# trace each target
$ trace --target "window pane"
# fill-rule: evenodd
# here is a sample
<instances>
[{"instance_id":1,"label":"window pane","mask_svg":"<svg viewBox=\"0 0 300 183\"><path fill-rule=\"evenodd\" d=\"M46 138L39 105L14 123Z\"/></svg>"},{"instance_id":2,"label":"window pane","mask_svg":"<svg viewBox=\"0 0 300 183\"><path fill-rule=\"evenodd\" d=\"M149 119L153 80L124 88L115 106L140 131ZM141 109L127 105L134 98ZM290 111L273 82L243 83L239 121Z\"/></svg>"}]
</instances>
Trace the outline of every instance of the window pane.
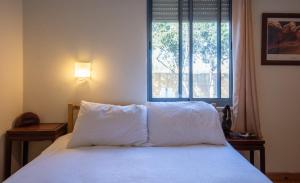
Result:
<instances>
[{"instance_id":1,"label":"window pane","mask_svg":"<svg viewBox=\"0 0 300 183\"><path fill-rule=\"evenodd\" d=\"M183 64L182 87L182 97L185 98L189 98L189 54L190 50L189 45L189 23L187 22L183 22L182 25L182 32L183 30L182 39L182 46Z\"/></svg>"},{"instance_id":2,"label":"window pane","mask_svg":"<svg viewBox=\"0 0 300 183\"><path fill-rule=\"evenodd\" d=\"M231 0L180 0L152 0L151 8L152 12L151 21L149 25L152 27L151 38L151 50L149 50L151 54L151 84L150 99L165 98L171 98L181 100L187 100L191 97L195 100L216 101L220 104L224 104L223 100L215 100L222 98L230 98L231 85L230 77L231 71L231 31L230 26L231 4ZM192 73L190 73L190 64L192 64ZM190 92L192 90L192 97ZM191 26L193 30L190 30Z\"/></svg>"},{"instance_id":3,"label":"window pane","mask_svg":"<svg viewBox=\"0 0 300 183\"><path fill-rule=\"evenodd\" d=\"M230 83L229 85L230 79L229 80L230 66L230 35L229 33L230 29L229 25L230 26L229 22L222 22L221 25L221 50L222 54L221 61L221 97L224 98L229 98L230 94L229 95L230 87Z\"/></svg>"},{"instance_id":4,"label":"window pane","mask_svg":"<svg viewBox=\"0 0 300 183\"><path fill-rule=\"evenodd\" d=\"M178 98L179 76L178 57L179 43L178 39L179 33L178 22L153 22L152 25L152 94L153 98Z\"/></svg>"},{"instance_id":5,"label":"window pane","mask_svg":"<svg viewBox=\"0 0 300 183\"><path fill-rule=\"evenodd\" d=\"M193 98L217 98L217 22L211 22L199 21L193 23Z\"/></svg>"}]
</instances>

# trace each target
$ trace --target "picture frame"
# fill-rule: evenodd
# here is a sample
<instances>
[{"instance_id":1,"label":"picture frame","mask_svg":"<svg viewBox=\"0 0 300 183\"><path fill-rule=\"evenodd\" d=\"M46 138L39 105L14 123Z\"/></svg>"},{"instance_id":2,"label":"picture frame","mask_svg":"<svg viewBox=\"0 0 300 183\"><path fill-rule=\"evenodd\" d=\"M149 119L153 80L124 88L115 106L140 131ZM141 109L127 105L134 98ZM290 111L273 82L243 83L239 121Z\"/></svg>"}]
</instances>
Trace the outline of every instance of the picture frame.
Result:
<instances>
[{"instance_id":1,"label":"picture frame","mask_svg":"<svg viewBox=\"0 0 300 183\"><path fill-rule=\"evenodd\" d=\"M296 13L263 13L262 18L262 36L261 59L261 65L300 65L300 14Z\"/></svg>"}]
</instances>

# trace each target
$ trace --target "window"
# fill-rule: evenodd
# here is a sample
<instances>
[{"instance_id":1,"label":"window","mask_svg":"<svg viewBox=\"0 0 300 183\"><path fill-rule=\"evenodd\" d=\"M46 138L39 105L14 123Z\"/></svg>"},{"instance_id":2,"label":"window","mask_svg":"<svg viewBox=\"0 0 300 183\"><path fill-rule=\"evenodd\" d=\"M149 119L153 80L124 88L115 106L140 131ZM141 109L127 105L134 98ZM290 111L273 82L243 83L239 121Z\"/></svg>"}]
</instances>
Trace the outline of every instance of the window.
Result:
<instances>
[{"instance_id":1,"label":"window","mask_svg":"<svg viewBox=\"0 0 300 183\"><path fill-rule=\"evenodd\" d=\"M232 74L231 51L231 0L148 0L148 100L153 101L185 101L200 100L223 105L232 103Z\"/></svg>"}]
</instances>

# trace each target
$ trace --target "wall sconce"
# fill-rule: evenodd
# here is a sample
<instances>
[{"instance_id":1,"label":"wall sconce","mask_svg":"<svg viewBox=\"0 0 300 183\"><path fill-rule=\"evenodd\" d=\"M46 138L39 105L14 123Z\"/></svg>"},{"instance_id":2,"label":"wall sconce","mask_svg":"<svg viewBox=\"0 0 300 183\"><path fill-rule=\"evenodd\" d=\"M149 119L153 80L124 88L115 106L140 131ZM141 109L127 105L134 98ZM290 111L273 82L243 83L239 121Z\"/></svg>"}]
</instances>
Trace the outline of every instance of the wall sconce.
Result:
<instances>
[{"instance_id":1,"label":"wall sconce","mask_svg":"<svg viewBox=\"0 0 300 183\"><path fill-rule=\"evenodd\" d=\"M91 62L76 62L75 65L75 70L74 74L76 78L82 79L91 78Z\"/></svg>"}]
</instances>

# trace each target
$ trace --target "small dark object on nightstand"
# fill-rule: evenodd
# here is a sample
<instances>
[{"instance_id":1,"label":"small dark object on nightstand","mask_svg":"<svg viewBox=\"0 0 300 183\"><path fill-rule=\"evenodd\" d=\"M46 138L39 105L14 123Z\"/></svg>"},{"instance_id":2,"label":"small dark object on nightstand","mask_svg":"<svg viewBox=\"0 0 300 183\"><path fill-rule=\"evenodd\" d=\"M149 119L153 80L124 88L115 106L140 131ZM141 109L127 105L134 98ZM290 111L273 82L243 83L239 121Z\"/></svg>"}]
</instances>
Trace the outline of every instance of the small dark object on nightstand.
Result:
<instances>
[{"instance_id":1,"label":"small dark object on nightstand","mask_svg":"<svg viewBox=\"0 0 300 183\"><path fill-rule=\"evenodd\" d=\"M14 127L20 127L27 126L35 124L39 124L40 123L40 119L39 119L38 115L35 114L31 112L26 112L21 115L15 120Z\"/></svg>"},{"instance_id":2,"label":"small dark object on nightstand","mask_svg":"<svg viewBox=\"0 0 300 183\"><path fill-rule=\"evenodd\" d=\"M231 116L231 110L229 105L226 105L222 111L223 113L222 127L225 135L227 137L231 136L230 135L232 123Z\"/></svg>"}]
</instances>

